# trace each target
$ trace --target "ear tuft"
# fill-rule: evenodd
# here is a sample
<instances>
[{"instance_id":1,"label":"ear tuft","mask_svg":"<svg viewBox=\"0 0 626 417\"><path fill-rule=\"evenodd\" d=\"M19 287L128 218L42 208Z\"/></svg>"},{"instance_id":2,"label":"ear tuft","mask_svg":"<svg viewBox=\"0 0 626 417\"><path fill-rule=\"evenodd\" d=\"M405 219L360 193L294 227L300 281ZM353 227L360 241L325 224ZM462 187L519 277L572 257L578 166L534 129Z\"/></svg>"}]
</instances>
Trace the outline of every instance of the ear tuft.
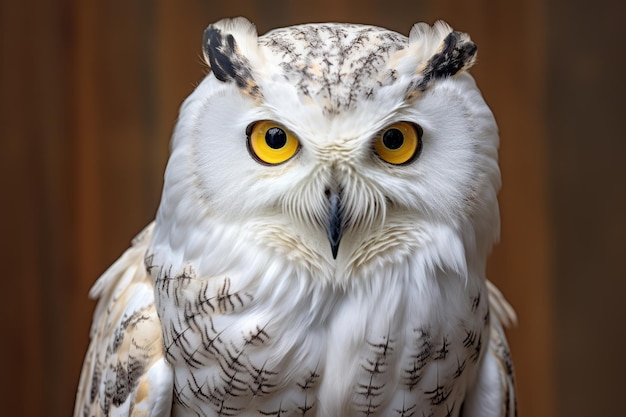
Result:
<instances>
[{"instance_id":1,"label":"ear tuft","mask_svg":"<svg viewBox=\"0 0 626 417\"><path fill-rule=\"evenodd\" d=\"M419 45L424 57L433 55L437 50L446 36L453 31L452 27L442 20L438 20L432 26L424 22L417 23L412 28L409 34L409 46L415 46Z\"/></svg>"},{"instance_id":2,"label":"ear tuft","mask_svg":"<svg viewBox=\"0 0 626 417\"><path fill-rule=\"evenodd\" d=\"M255 26L245 18L240 17L232 19L224 19L208 26L204 33L203 51L205 59L217 79L223 82L234 81L246 94L257 97L260 95L260 90L254 79L251 65L248 56L255 57L257 52L258 44L258 35Z\"/></svg>"},{"instance_id":3,"label":"ear tuft","mask_svg":"<svg viewBox=\"0 0 626 417\"><path fill-rule=\"evenodd\" d=\"M476 56L477 49L476 45L472 42L467 34L455 31L448 34L444 39L440 47L438 52L429 59L421 72L422 79L418 86L422 91L426 89L433 80L450 77L461 71L468 69L474 64Z\"/></svg>"},{"instance_id":4,"label":"ear tuft","mask_svg":"<svg viewBox=\"0 0 626 417\"><path fill-rule=\"evenodd\" d=\"M418 23L413 26L409 35L409 47L399 52L396 66L402 72L409 74L412 79L407 90L406 99L411 100L418 96L432 85L433 81L453 76L459 72L470 68L475 62L477 48L467 34L455 31L446 23L441 20L431 26L426 23Z\"/></svg>"}]
</instances>

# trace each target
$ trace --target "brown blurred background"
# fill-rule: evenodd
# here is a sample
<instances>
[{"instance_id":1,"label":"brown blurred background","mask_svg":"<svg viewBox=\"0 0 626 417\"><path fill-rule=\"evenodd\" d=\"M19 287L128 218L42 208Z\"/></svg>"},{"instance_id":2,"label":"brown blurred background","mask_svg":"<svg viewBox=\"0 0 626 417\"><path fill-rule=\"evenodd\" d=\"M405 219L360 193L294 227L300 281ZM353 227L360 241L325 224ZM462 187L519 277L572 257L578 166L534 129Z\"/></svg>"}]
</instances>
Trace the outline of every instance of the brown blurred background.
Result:
<instances>
[{"instance_id":1,"label":"brown blurred background","mask_svg":"<svg viewBox=\"0 0 626 417\"><path fill-rule=\"evenodd\" d=\"M624 133L625 61L624 2L606 0L540 0L511 1L485 0L406 1L394 0L253 1L43 0L24 2L3 0L0 7L0 251L2 264L0 370L0 414L8 416L68 416L71 412L93 307L86 294L93 281L126 248L133 235L152 219L158 203L170 134L179 104L206 72L200 58L202 32L207 24L225 16L245 15L256 23L261 33L273 27L312 21L351 21L385 26L407 34L413 22L445 19L457 29L469 32L479 47L479 63L472 71L499 121L504 188L501 193L502 238L491 259L490 274L518 311L520 324L509 333L518 375L520 416L624 416L621 400L626 383L625 329L626 309L626 138Z\"/></svg>"}]
</instances>

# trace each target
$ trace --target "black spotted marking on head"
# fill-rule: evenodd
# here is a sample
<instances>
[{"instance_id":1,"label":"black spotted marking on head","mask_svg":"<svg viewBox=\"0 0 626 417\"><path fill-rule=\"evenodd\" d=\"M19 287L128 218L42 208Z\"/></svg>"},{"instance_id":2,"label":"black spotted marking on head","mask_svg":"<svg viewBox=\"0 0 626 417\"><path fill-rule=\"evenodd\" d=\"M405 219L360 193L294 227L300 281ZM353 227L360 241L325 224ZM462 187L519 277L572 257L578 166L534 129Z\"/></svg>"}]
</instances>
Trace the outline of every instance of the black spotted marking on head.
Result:
<instances>
[{"instance_id":1,"label":"black spotted marking on head","mask_svg":"<svg viewBox=\"0 0 626 417\"><path fill-rule=\"evenodd\" d=\"M204 33L204 39L203 46L205 55L209 61L209 65L215 76L219 81L226 82L234 81L239 88L245 93L258 99L261 95L260 89L254 79L249 61L240 51L233 34L225 34L219 29L213 26L209 26Z\"/></svg>"},{"instance_id":2,"label":"black spotted marking on head","mask_svg":"<svg viewBox=\"0 0 626 417\"><path fill-rule=\"evenodd\" d=\"M395 81L390 77L383 77L388 59L395 53L408 45L408 39L400 34L381 28L357 25L329 23L325 24L310 24L278 29L274 30L259 38L259 44L277 61L276 68L285 80L293 85L299 95L313 100L319 104L325 114L334 115L353 109L362 101L375 99L377 91L382 87Z\"/></svg>"},{"instance_id":3,"label":"black spotted marking on head","mask_svg":"<svg viewBox=\"0 0 626 417\"><path fill-rule=\"evenodd\" d=\"M421 92L425 91L430 85L432 81L439 79L450 77L462 70L470 67L473 63L476 55L477 47L466 35L460 32L454 31L447 35L443 42L439 52L432 56L427 62L424 68L421 72L422 78L417 83L415 88Z\"/></svg>"}]
</instances>

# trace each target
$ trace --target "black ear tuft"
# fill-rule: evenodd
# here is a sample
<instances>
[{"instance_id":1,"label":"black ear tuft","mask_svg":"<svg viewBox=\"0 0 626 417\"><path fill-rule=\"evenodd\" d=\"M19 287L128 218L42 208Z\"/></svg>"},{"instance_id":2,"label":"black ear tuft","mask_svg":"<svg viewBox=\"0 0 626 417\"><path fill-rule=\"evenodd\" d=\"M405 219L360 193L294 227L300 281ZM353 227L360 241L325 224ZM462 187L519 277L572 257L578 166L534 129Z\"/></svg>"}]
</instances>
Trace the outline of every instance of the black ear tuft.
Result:
<instances>
[{"instance_id":1,"label":"black ear tuft","mask_svg":"<svg viewBox=\"0 0 626 417\"><path fill-rule=\"evenodd\" d=\"M210 26L205 30L204 35L203 50L205 58L216 78L223 82L229 82L234 81L239 88L246 94L257 98L261 96L260 90L254 79L249 59L242 53L233 34L227 30L243 26L246 31L243 36L255 28L248 21L240 18L240 19L221 21L216 24Z\"/></svg>"},{"instance_id":2,"label":"black ear tuft","mask_svg":"<svg viewBox=\"0 0 626 417\"><path fill-rule=\"evenodd\" d=\"M231 33L223 36L221 30L213 26L209 26L204 33L204 39L203 46L205 55L208 59L211 69L219 80L224 82L227 81L236 80L239 70L236 68L241 65L241 58L236 51L236 43L234 38Z\"/></svg>"},{"instance_id":3,"label":"black ear tuft","mask_svg":"<svg viewBox=\"0 0 626 417\"><path fill-rule=\"evenodd\" d=\"M422 91L426 90L432 81L438 79L452 76L464 69L471 67L474 62L477 50L476 45L470 40L468 36L460 32L454 31L447 35L442 44L439 52L434 55L429 59L422 72L422 79L418 84L417 88Z\"/></svg>"}]
</instances>

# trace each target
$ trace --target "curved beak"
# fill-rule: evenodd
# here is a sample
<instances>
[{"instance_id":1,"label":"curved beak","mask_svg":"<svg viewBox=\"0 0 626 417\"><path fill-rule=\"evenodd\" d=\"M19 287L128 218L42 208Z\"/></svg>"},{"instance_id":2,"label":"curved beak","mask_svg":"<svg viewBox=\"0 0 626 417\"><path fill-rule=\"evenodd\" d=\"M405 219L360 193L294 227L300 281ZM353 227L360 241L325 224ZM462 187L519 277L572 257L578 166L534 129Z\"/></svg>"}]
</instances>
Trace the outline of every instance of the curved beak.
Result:
<instances>
[{"instance_id":1,"label":"curved beak","mask_svg":"<svg viewBox=\"0 0 626 417\"><path fill-rule=\"evenodd\" d=\"M330 190L328 195L329 205L329 211L327 229L327 234L331 247L333 259L336 259L340 242L342 237L343 231L341 200L340 193L335 190Z\"/></svg>"}]
</instances>

